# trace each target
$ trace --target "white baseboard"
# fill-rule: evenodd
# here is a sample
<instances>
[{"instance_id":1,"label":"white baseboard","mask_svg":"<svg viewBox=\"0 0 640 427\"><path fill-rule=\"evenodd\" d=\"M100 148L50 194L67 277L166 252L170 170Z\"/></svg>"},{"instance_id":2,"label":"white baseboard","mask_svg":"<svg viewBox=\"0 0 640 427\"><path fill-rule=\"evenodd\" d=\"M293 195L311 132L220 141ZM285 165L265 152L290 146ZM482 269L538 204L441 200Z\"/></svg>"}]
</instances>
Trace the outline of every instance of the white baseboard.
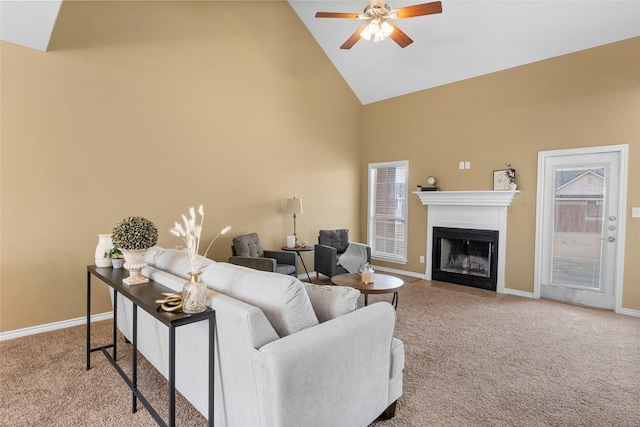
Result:
<instances>
[{"instance_id":1,"label":"white baseboard","mask_svg":"<svg viewBox=\"0 0 640 427\"><path fill-rule=\"evenodd\" d=\"M394 269L391 268L372 265L375 271L376 270L392 273L406 276L419 278L422 279L426 279L426 275L414 272L402 270Z\"/></svg>"},{"instance_id":2,"label":"white baseboard","mask_svg":"<svg viewBox=\"0 0 640 427\"><path fill-rule=\"evenodd\" d=\"M535 298L535 296L533 292L527 292L508 288L504 288L503 292L500 293L504 294L508 294L529 298Z\"/></svg>"},{"instance_id":3,"label":"white baseboard","mask_svg":"<svg viewBox=\"0 0 640 427\"><path fill-rule=\"evenodd\" d=\"M27 336L45 332L86 324L86 317L84 316L78 318L31 327L11 331L0 333L0 341L8 340ZM92 315L90 320L94 322L113 318L113 311L100 314Z\"/></svg>"},{"instance_id":4,"label":"white baseboard","mask_svg":"<svg viewBox=\"0 0 640 427\"><path fill-rule=\"evenodd\" d=\"M640 310L635 310L631 309L621 308L621 309L616 311L616 313L624 315L632 316L636 317L640 317Z\"/></svg>"}]
</instances>

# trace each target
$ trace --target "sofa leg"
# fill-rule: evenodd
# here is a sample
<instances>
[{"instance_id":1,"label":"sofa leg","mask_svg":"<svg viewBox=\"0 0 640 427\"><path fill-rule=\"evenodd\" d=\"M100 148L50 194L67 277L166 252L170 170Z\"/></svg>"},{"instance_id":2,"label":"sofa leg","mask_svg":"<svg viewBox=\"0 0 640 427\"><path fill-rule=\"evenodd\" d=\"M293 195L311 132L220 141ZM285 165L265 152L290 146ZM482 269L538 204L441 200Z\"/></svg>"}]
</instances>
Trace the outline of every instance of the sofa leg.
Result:
<instances>
[{"instance_id":1,"label":"sofa leg","mask_svg":"<svg viewBox=\"0 0 640 427\"><path fill-rule=\"evenodd\" d=\"M380 416L380 418L384 420L388 420L394 417L395 413L396 405L397 401L394 401Z\"/></svg>"}]
</instances>

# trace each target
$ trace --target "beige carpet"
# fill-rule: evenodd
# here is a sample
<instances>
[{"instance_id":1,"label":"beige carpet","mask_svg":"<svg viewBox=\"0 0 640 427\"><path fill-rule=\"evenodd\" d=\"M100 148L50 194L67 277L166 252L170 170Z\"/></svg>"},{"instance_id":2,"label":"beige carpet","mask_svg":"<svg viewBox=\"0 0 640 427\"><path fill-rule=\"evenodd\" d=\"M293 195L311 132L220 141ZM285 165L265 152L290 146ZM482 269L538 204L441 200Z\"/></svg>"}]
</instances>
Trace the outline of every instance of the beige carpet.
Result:
<instances>
[{"instance_id":1,"label":"beige carpet","mask_svg":"<svg viewBox=\"0 0 640 427\"><path fill-rule=\"evenodd\" d=\"M408 282L400 293L396 335L405 342L406 359L404 394L399 401L395 419L373 423L375 427L438 426L640 426L640 319L598 310L540 300L534 300L453 285L407 278ZM93 369L85 371L85 327L80 326L0 343L0 426L154 426L155 422L143 407L132 415L130 393L122 380L102 355L93 353ZM166 382L142 358L140 367L141 387L165 417ZM179 398L177 425L204 426L207 422L187 402ZM110 321L94 323L94 346L109 338ZM382 300L390 301L390 295L370 296L370 303ZM127 366L131 356L125 355L122 362Z\"/></svg>"}]
</instances>

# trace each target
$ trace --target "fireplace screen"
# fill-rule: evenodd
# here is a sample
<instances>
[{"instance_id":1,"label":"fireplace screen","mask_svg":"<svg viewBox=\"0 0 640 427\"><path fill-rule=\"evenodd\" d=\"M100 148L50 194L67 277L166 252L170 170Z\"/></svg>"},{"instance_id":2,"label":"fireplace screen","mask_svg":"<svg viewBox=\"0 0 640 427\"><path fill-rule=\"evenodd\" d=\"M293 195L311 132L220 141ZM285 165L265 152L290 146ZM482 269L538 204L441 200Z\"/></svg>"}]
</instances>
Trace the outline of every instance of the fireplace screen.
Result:
<instances>
[{"instance_id":1,"label":"fireplace screen","mask_svg":"<svg viewBox=\"0 0 640 427\"><path fill-rule=\"evenodd\" d=\"M492 242L473 241L468 239L452 238L442 238L440 263L442 271L456 273L473 275L483 277L490 277Z\"/></svg>"},{"instance_id":2,"label":"fireplace screen","mask_svg":"<svg viewBox=\"0 0 640 427\"><path fill-rule=\"evenodd\" d=\"M433 232L433 268L432 279L487 289L495 290L497 281L497 261L498 231L488 230L480 230L434 227Z\"/></svg>"}]
</instances>

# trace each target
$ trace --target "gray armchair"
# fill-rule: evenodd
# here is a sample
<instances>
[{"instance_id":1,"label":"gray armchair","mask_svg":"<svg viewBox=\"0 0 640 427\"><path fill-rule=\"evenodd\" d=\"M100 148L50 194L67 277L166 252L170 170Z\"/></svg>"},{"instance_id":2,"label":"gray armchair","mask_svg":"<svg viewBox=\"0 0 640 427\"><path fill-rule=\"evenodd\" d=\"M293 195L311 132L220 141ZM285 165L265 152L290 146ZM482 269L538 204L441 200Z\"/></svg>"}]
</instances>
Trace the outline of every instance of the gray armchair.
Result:
<instances>
[{"instance_id":1,"label":"gray armchair","mask_svg":"<svg viewBox=\"0 0 640 427\"><path fill-rule=\"evenodd\" d=\"M229 259L230 263L258 270L274 272L288 275L297 276L298 268L298 263L297 254L293 252L263 250L257 233L246 234L233 238L232 255Z\"/></svg>"},{"instance_id":2,"label":"gray armchair","mask_svg":"<svg viewBox=\"0 0 640 427\"><path fill-rule=\"evenodd\" d=\"M330 278L339 274L349 273L344 267L337 265L339 256L345 252L349 244L349 231L346 229L340 229L336 230L319 230L318 244L314 246L314 268L316 272L316 280L320 273ZM366 262L371 262L371 248L367 246L366 250L367 256Z\"/></svg>"}]
</instances>

